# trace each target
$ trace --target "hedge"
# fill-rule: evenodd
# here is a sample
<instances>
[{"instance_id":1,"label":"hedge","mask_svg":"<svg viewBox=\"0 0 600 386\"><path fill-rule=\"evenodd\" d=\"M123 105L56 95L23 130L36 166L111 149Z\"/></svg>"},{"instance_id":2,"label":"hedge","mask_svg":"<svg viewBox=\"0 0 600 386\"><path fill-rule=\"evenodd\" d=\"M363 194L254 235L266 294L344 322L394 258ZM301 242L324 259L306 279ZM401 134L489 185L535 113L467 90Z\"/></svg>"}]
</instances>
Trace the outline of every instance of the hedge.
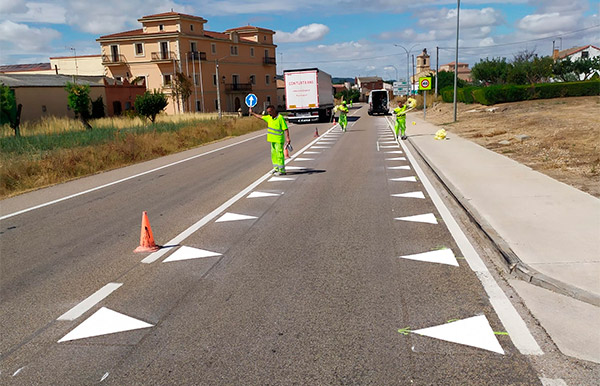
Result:
<instances>
[{"instance_id":1,"label":"hedge","mask_svg":"<svg viewBox=\"0 0 600 386\"><path fill-rule=\"evenodd\" d=\"M487 105L536 99L546 99L564 97L585 96L600 95L600 80L587 80L589 81L548 83L529 85L500 85L484 87L467 87L457 89L457 101L465 103L470 103L477 102L481 104ZM443 101L449 103L453 102L453 87L448 87L440 91Z\"/></svg>"}]
</instances>

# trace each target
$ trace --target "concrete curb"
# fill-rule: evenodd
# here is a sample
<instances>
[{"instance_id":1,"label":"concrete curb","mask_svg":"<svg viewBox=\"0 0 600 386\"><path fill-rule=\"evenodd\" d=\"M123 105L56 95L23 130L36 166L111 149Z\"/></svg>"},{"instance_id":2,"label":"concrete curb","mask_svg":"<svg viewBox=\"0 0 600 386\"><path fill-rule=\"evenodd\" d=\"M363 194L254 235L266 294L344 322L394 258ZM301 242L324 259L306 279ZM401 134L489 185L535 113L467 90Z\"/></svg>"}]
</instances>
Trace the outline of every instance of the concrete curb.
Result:
<instances>
[{"instance_id":1,"label":"concrete curb","mask_svg":"<svg viewBox=\"0 0 600 386\"><path fill-rule=\"evenodd\" d=\"M517 278L532 284L552 291L587 303L596 306L600 306L600 296L572 285L553 278L541 273L525 264L515 253L508 244L492 227L470 202L462 195L460 191L422 151L409 136L408 140L421 158L435 174L440 181L475 222L500 252L506 265L508 272Z\"/></svg>"}]
</instances>

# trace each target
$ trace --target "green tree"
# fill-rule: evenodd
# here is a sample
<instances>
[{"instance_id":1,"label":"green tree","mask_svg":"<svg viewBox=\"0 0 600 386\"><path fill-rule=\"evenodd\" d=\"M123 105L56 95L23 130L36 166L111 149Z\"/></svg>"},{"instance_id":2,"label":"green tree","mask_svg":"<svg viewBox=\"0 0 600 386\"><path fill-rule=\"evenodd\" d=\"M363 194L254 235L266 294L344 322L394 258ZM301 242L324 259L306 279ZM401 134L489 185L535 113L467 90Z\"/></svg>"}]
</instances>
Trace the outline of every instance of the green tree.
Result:
<instances>
[{"instance_id":1,"label":"green tree","mask_svg":"<svg viewBox=\"0 0 600 386\"><path fill-rule=\"evenodd\" d=\"M168 100L164 93L163 93L155 89L152 93L147 91L142 95L137 96L134 103L135 108L138 113L143 116L148 118L154 124L157 115L168 105Z\"/></svg>"},{"instance_id":2,"label":"green tree","mask_svg":"<svg viewBox=\"0 0 600 386\"><path fill-rule=\"evenodd\" d=\"M360 95L360 91L355 89L347 90L343 90L335 95L336 98L341 99L348 102L352 101L353 102L357 102L359 99Z\"/></svg>"},{"instance_id":3,"label":"green tree","mask_svg":"<svg viewBox=\"0 0 600 386\"><path fill-rule=\"evenodd\" d=\"M187 104L188 100L192 93L192 83L188 76L187 76L181 72L177 72L175 78L172 82L171 86L173 91L172 96L173 100L179 108L180 100L183 104L184 108L184 111Z\"/></svg>"},{"instance_id":4,"label":"green tree","mask_svg":"<svg viewBox=\"0 0 600 386\"><path fill-rule=\"evenodd\" d=\"M68 94L68 105L73 111L87 129L92 129L92 127L88 121L90 117L90 108L91 100L89 95L90 91L89 85L81 85L76 83L66 82L65 89Z\"/></svg>"},{"instance_id":5,"label":"green tree","mask_svg":"<svg viewBox=\"0 0 600 386\"><path fill-rule=\"evenodd\" d=\"M596 57L592 58L580 58L573 62L573 68L575 73L583 78L582 80L587 80L600 70L600 57Z\"/></svg>"},{"instance_id":6,"label":"green tree","mask_svg":"<svg viewBox=\"0 0 600 386\"><path fill-rule=\"evenodd\" d=\"M573 63L570 59L566 58L564 59L555 61L552 66L552 74L556 77L565 82L567 82L579 80L575 73L575 69Z\"/></svg>"},{"instance_id":7,"label":"green tree","mask_svg":"<svg viewBox=\"0 0 600 386\"><path fill-rule=\"evenodd\" d=\"M437 75L438 81L438 90L441 90L449 86L454 86L454 72L444 71L439 71ZM457 87L463 87L467 85L467 82L457 77ZM435 75L432 80L435 85Z\"/></svg>"},{"instance_id":8,"label":"green tree","mask_svg":"<svg viewBox=\"0 0 600 386\"><path fill-rule=\"evenodd\" d=\"M506 58L498 58L490 59L486 58L485 60L481 59L480 62L474 65L471 71L472 76L474 81L484 85L491 85L504 84L506 83L509 70L509 65L506 61Z\"/></svg>"},{"instance_id":9,"label":"green tree","mask_svg":"<svg viewBox=\"0 0 600 386\"><path fill-rule=\"evenodd\" d=\"M22 106L20 105L17 107L14 91L4 84L0 84L0 124L4 124L8 123L15 133L15 136L20 136L19 125L20 127L20 111Z\"/></svg>"}]
</instances>

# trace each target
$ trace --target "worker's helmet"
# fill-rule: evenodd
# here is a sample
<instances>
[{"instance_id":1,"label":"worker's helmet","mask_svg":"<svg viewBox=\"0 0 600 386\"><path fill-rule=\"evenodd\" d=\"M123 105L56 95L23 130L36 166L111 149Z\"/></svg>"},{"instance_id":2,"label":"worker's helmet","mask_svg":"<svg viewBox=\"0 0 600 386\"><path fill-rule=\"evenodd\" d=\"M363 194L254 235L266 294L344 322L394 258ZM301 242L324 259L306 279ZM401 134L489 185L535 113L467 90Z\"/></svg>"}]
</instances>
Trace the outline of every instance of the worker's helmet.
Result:
<instances>
[{"instance_id":1,"label":"worker's helmet","mask_svg":"<svg viewBox=\"0 0 600 386\"><path fill-rule=\"evenodd\" d=\"M342 101L342 104L345 105L346 105L346 101Z\"/></svg>"}]
</instances>

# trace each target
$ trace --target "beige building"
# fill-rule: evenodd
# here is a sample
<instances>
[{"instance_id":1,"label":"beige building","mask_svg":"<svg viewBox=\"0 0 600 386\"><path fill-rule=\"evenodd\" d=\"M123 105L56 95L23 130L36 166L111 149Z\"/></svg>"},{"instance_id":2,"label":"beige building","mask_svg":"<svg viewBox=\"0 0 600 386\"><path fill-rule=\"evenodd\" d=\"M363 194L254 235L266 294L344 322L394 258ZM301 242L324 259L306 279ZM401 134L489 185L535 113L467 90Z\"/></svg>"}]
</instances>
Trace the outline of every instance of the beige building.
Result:
<instances>
[{"instance_id":1,"label":"beige building","mask_svg":"<svg viewBox=\"0 0 600 386\"><path fill-rule=\"evenodd\" d=\"M273 31L257 27L249 26L230 29L222 33L204 30L204 25L207 21L200 17L172 12L141 17L138 21L143 25L140 29L103 36L97 39L101 46L103 63L107 76L120 80L145 79L148 90L159 89L170 96L167 113L191 111L217 112L219 96L222 111L236 112L240 107L247 112L244 97L251 92L257 95L260 108L272 103L277 103L276 66L276 47L273 43ZM178 73L184 74L193 86L191 96L186 100L173 97L174 83Z\"/></svg>"},{"instance_id":2,"label":"beige building","mask_svg":"<svg viewBox=\"0 0 600 386\"><path fill-rule=\"evenodd\" d=\"M0 73L11 74L26 74L67 75L90 76L104 76L104 67L101 60L101 55L87 55L83 56L74 56L50 57L50 63L21 64L0 66Z\"/></svg>"},{"instance_id":3,"label":"beige building","mask_svg":"<svg viewBox=\"0 0 600 386\"><path fill-rule=\"evenodd\" d=\"M471 72L468 63L462 63L458 62L458 68L457 77L468 82L472 82ZM447 64L442 65L439 67L439 71L454 72L455 66L456 68L455 61Z\"/></svg>"}]
</instances>

